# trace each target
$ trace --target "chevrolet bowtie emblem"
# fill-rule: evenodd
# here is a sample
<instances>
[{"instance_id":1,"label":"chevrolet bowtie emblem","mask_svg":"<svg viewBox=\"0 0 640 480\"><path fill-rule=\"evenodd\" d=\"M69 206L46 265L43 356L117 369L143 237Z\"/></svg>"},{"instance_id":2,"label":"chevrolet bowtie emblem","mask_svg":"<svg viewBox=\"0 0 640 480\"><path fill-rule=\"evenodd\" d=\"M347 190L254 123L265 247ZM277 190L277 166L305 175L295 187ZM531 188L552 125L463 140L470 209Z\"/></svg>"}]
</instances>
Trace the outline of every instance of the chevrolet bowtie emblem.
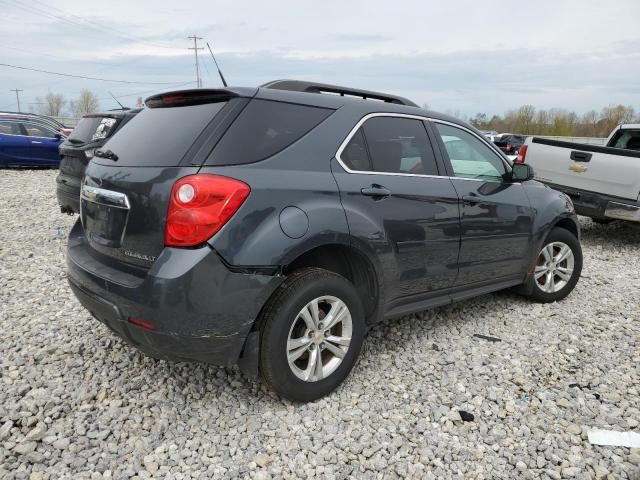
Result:
<instances>
[{"instance_id":1,"label":"chevrolet bowtie emblem","mask_svg":"<svg viewBox=\"0 0 640 480\"><path fill-rule=\"evenodd\" d=\"M587 171L588 169L586 166L580 165L576 163L572 163L568 168L570 170L577 173L583 173Z\"/></svg>"}]
</instances>

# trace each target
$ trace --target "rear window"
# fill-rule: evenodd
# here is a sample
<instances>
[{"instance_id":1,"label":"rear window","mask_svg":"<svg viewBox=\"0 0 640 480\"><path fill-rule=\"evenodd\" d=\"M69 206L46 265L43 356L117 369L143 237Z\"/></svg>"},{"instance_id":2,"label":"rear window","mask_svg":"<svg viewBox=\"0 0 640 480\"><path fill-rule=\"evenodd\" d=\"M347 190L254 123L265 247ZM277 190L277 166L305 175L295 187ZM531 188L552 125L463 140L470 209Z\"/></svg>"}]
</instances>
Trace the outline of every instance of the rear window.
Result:
<instances>
[{"instance_id":1,"label":"rear window","mask_svg":"<svg viewBox=\"0 0 640 480\"><path fill-rule=\"evenodd\" d=\"M640 150L640 130L621 129L616 132L614 136L609 143L609 146L625 149Z\"/></svg>"},{"instance_id":2,"label":"rear window","mask_svg":"<svg viewBox=\"0 0 640 480\"><path fill-rule=\"evenodd\" d=\"M101 150L112 150L119 158L117 164L121 166L177 166L197 138L216 115L225 106L227 102L219 102L196 105L165 108L145 108L132 119L112 137L107 141Z\"/></svg>"},{"instance_id":3,"label":"rear window","mask_svg":"<svg viewBox=\"0 0 640 480\"><path fill-rule=\"evenodd\" d=\"M254 99L242 112L218 144L207 161L207 165L232 165L253 163L270 157L294 143L314 128L331 114L335 110L324 108L264 100Z\"/></svg>"},{"instance_id":4,"label":"rear window","mask_svg":"<svg viewBox=\"0 0 640 480\"><path fill-rule=\"evenodd\" d=\"M103 139L108 137L117 122L117 119L106 117L83 117L74 129L69 137L72 143L86 143L97 140Z\"/></svg>"}]
</instances>

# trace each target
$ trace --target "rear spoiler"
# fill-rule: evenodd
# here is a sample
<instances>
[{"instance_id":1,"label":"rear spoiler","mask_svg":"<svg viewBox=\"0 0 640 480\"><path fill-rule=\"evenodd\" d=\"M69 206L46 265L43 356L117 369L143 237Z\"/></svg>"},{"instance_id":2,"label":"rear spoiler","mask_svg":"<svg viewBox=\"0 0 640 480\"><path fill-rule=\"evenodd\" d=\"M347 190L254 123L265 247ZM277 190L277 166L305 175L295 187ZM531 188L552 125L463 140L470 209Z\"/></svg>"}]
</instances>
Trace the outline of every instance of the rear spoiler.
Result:
<instances>
[{"instance_id":1,"label":"rear spoiler","mask_svg":"<svg viewBox=\"0 0 640 480\"><path fill-rule=\"evenodd\" d=\"M168 108L172 107L198 105L209 103L215 103L228 100L235 97L245 96L243 90L245 89L191 89L189 90L184 90L161 93L148 97L145 101L145 105L150 108Z\"/></svg>"},{"instance_id":2,"label":"rear spoiler","mask_svg":"<svg viewBox=\"0 0 640 480\"><path fill-rule=\"evenodd\" d=\"M293 91L311 93L327 93L360 98L363 99L372 99L395 104L418 107L418 105L406 98L399 96L373 91L371 91L320 83L295 80L276 80L262 85L261 88Z\"/></svg>"}]
</instances>

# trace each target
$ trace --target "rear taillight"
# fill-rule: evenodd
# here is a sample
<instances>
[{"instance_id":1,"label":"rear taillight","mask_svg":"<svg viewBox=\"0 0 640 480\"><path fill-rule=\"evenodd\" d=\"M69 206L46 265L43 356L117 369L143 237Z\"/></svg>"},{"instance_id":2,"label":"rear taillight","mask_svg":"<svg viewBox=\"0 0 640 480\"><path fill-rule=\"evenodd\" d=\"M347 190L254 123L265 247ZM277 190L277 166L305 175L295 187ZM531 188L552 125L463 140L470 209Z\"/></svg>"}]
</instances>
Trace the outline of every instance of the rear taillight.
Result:
<instances>
[{"instance_id":1,"label":"rear taillight","mask_svg":"<svg viewBox=\"0 0 640 480\"><path fill-rule=\"evenodd\" d=\"M525 159L527 151L527 145L522 145L519 149L517 157L513 162L517 164L521 164L525 163Z\"/></svg>"},{"instance_id":2,"label":"rear taillight","mask_svg":"<svg viewBox=\"0 0 640 480\"><path fill-rule=\"evenodd\" d=\"M227 177L209 174L198 174L185 177L177 181L172 189L168 210L165 233L165 246L190 247L202 244L214 235L237 211L250 193L250 187L243 182Z\"/></svg>"}]
</instances>

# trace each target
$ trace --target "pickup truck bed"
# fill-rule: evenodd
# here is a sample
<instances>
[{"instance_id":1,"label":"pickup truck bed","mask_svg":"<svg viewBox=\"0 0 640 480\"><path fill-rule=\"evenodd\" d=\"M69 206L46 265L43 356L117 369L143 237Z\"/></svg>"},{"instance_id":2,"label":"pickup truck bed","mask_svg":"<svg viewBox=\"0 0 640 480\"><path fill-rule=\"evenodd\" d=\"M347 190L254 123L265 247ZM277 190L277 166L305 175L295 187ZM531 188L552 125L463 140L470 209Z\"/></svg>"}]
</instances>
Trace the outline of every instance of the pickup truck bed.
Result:
<instances>
[{"instance_id":1,"label":"pickup truck bed","mask_svg":"<svg viewBox=\"0 0 640 480\"><path fill-rule=\"evenodd\" d=\"M572 199L578 213L598 220L617 219L640 222L640 151L606 146L598 146L533 137L527 139L526 161L534 167L536 179L557 190L564 192Z\"/></svg>"}]
</instances>

